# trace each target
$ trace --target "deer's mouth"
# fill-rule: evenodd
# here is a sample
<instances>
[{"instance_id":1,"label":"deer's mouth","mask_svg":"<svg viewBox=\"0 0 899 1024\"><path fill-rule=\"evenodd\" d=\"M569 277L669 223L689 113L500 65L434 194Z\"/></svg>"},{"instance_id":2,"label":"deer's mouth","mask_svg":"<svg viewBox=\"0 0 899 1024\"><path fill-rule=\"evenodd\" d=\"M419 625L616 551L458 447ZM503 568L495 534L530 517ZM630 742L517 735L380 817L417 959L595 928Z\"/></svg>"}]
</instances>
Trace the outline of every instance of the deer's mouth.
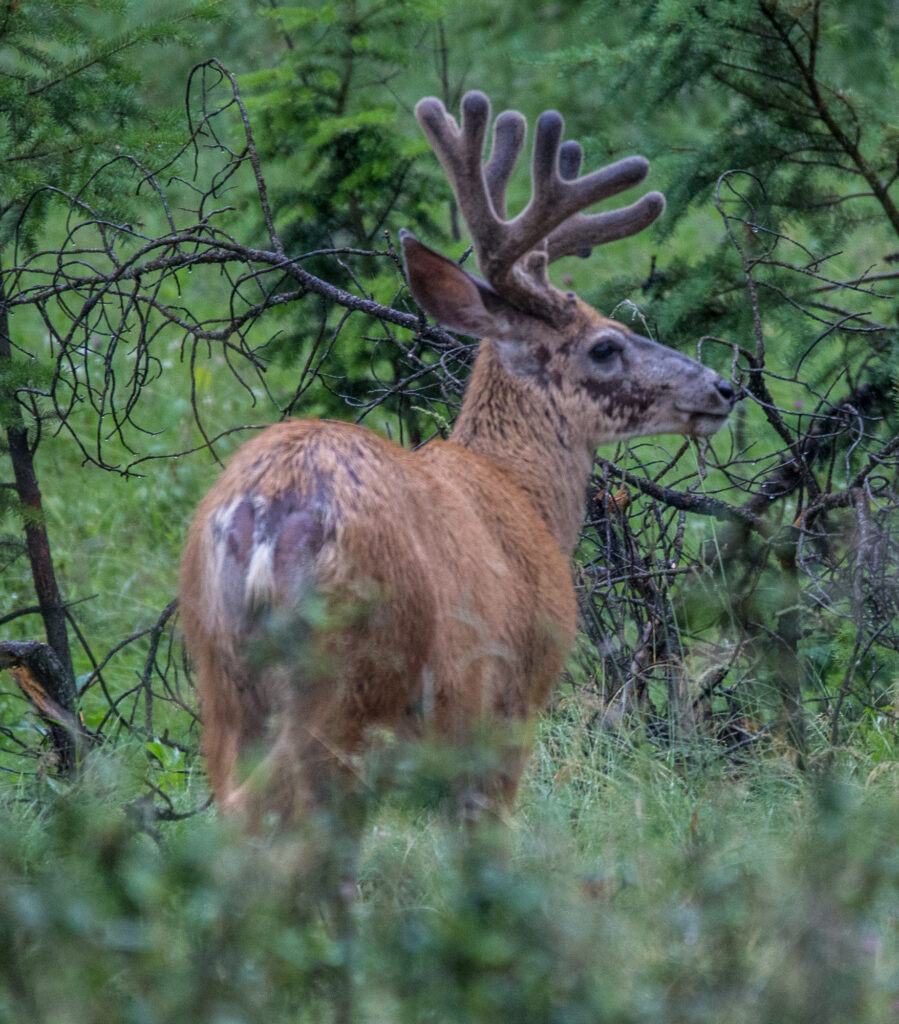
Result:
<instances>
[{"instance_id":1,"label":"deer's mouth","mask_svg":"<svg viewBox=\"0 0 899 1024\"><path fill-rule=\"evenodd\" d=\"M688 424L688 433L693 436L709 436L717 432L725 423L729 417L730 409L723 411L712 412L705 410L679 410L687 416Z\"/></svg>"}]
</instances>

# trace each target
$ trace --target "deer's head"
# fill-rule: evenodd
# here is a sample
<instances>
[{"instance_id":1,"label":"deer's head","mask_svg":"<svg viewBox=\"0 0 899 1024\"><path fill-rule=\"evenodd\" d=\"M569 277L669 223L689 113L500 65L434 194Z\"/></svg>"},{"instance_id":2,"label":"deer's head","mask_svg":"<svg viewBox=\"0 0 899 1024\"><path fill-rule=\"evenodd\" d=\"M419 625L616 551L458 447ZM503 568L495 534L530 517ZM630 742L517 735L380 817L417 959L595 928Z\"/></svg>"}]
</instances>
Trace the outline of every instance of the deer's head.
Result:
<instances>
[{"instance_id":1,"label":"deer's head","mask_svg":"<svg viewBox=\"0 0 899 1024\"><path fill-rule=\"evenodd\" d=\"M481 92L470 92L463 98L461 129L439 100L427 97L416 105L416 116L446 172L472 236L483 278L476 276L422 244L408 232L401 233L409 284L418 304L451 329L489 340L504 370L530 388L544 390L551 406L574 429L571 439L593 447L605 441L655 433L710 435L724 423L736 400L732 384L688 356L636 334L625 325L602 316L573 293L554 288L547 275L548 264L564 255L588 256L593 247L634 234L653 222L664 211L664 196L652 191L628 207L591 215L580 210L641 182L649 171L643 157L631 157L578 178L583 152L577 141L562 142L563 120L556 111L545 111L537 121L532 164L532 196L524 211L507 221L505 190L525 140L526 122L521 113L506 110L495 121L490 158L482 164L483 145L490 118L490 103Z\"/></svg>"}]
</instances>

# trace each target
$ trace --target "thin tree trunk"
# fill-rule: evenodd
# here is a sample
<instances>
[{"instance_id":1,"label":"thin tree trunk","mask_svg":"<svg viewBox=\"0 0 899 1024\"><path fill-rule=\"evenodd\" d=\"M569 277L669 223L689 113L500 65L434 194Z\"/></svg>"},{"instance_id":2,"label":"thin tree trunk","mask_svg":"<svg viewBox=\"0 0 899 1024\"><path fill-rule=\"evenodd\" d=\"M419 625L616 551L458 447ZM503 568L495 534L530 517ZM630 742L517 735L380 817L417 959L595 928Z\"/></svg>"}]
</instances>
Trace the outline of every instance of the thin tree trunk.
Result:
<instances>
[{"instance_id":1,"label":"thin tree trunk","mask_svg":"<svg viewBox=\"0 0 899 1024\"><path fill-rule=\"evenodd\" d=\"M74 714L76 692L65 610L56 578L36 471L33 452L29 444L25 421L11 385L4 388L0 384L0 400L16 492L20 503L26 546L35 592L43 621L48 645L54 653L61 668L59 692L49 694L67 713ZM0 277L0 381L11 376L5 371L11 366L12 350L4 286ZM69 749L59 749L63 768L69 768Z\"/></svg>"},{"instance_id":2,"label":"thin tree trunk","mask_svg":"<svg viewBox=\"0 0 899 1024\"><path fill-rule=\"evenodd\" d=\"M795 536L791 538L777 554L783 571L783 594L777 614L776 640L768 654L772 680L782 698L781 727L786 740L792 750L796 767L805 768L807 748L803 695L803 686L807 672L806 663L799 651L802 619L801 612L801 591L796 555Z\"/></svg>"}]
</instances>

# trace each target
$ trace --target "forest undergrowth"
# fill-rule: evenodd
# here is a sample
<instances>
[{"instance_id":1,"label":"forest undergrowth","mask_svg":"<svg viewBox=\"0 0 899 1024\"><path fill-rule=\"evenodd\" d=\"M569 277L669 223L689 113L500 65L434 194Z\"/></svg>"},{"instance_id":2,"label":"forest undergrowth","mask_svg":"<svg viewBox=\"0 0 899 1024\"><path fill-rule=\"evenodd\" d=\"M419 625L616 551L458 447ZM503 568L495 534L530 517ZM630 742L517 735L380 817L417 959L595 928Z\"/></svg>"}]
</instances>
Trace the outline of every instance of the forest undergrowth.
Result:
<instances>
[{"instance_id":1,"label":"forest undergrowth","mask_svg":"<svg viewBox=\"0 0 899 1024\"><path fill-rule=\"evenodd\" d=\"M370 809L351 907L351 938L340 934L322 901L303 889L293 868L308 834L249 839L209 810L177 822L154 822L141 792L142 750L95 754L79 781L40 795L6 792L0 811L0 1016L3 1020L92 1024L114 1020L149 1022L336 1021L351 992L353 1021L490 1022L514 1018L537 1022L890 1022L899 1008L899 783L894 762L873 766L862 758L800 776L782 759L677 764L619 737L574 729L570 720L546 719L515 815L471 832L424 795L420 763L407 777L416 781Z\"/></svg>"}]
</instances>

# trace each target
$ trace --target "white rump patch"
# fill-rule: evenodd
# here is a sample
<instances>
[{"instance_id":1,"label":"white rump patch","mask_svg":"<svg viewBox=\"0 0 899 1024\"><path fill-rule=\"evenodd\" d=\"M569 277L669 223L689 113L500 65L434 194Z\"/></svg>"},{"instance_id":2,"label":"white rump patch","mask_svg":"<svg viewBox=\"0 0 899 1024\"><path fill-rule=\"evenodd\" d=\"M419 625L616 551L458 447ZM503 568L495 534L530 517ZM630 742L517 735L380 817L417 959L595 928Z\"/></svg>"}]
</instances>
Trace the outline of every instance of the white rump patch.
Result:
<instances>
[{"instance_id":1,"label":"white rump patch","mask_svg":"<svg viewBox=\"0 0 899 1024\"><path fill-rule=\"evenodd\" d=\"M274 574L274 543L270 538L254 544L247 571L244 595L247 609L258 609L274 603L276 596L276 584Z\"/></svg>"}]
</instances>

